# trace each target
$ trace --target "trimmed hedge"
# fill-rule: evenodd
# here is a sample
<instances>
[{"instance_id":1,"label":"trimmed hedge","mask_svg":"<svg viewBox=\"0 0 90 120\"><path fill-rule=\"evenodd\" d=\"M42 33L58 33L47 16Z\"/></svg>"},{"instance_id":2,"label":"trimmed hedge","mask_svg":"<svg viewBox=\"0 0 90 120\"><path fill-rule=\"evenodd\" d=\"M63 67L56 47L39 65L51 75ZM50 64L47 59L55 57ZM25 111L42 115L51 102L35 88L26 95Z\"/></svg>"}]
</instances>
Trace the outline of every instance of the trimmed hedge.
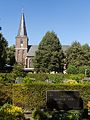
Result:
<instances>
[{"instance_id":1,"label":"trimmed hedge","mask_svg":"<svg viewBox=\"0 0 90 120\"><path fill-rule=\"evenodd\" d=\"M12 85L10 84L6 85L8 84L4 84L0 83L0 106L2 106L6 103L9 102L7 103L12 103Z\"/></svg>"},{"instance_id":2,"label":"trimmed hedge","mask_svg":"<svg viewBox=\"0 0 90 120\"><path fill-rule=\"evenodd\" d=\"M52 84L37 82L39 83L34 83L27 85L26 84L20 85L13 85L13 99L12 97L14 105L17 105L25 109L30 110L34 110L32 109L37 108L44 107L46 104L46 91L49 90L78 90L80 91L80 95L83 100L84 104L84 108L86 108L87 102L90 101L90 84L85 84L87 85L81 84L72 85L56 84Z\"/></svg>"}]
</instances>

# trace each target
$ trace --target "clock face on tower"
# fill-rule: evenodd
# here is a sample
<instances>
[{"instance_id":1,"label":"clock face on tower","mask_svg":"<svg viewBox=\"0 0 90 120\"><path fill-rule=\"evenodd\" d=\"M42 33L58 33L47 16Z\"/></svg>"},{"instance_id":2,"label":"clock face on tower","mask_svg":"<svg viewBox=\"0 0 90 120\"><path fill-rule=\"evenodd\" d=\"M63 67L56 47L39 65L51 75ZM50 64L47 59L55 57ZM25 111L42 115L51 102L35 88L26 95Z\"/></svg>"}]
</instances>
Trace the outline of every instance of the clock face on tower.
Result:
<instances>
[{"instance_id":1,"label":"clock face on tower","mask_svg":"<svg viewBox=\"0 0 90 120\"><path fill-rule=\"evenodd\" d=\"M20 43L20 47L23 47L23 40L21 38Z\"/></svg>"}]
</instances>

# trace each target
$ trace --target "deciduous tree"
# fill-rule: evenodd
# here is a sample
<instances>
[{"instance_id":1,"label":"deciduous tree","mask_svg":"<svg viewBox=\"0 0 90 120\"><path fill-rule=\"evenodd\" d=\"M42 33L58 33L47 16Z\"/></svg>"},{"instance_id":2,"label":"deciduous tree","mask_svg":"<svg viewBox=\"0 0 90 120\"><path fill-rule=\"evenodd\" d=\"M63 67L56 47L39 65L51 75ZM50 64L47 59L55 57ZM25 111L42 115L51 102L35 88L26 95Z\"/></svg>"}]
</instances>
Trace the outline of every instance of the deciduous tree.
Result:
<instances>
[{"instance_id":1,"label":"deciduous tree","mask_svg":"<svg viewBox=\"0 0 90 120\"><path fill-rule=\"evenodd\" d=\"M7 56L6 63L12 66L13 65L15 64L15 46L14 45L7 48Z\"/></svg>"},{"instance_id":2,"label":"deciduous tree","mask_svg":"<svg viewBox=\"0 0 90 120\"><path fill-rule=\"evenodd\" d=\"M8 44L6 40L3 36L1 32L0 35L0 68L1 70L4 66L6 62L7 55L6 52Z\"/></svg>"},{"instance_id":3,"label":"deciduous tree","mask_svg":"<svg viewBox=\"0 0 90 120\"><path fill-rule=\"evenodd\" d=\"M40 72L52 72L50 71L61 72L63 69L64 59L64 55L61 44L60 43L59 39L55 33L53 32L47 32L43 38L39 45L38 50L36 53L36 55L34 61L34 66L36 71L38 72L42 71Z\"/></svg>"},{"instance_id":4,"label":"deciduous tree","mask_svg":"<svg viewBox=\"0 0 90 120\"><path fill-rule=\"evenodd\" d=\"M86 44L82 46L81 45L80 43L75 41L71 46L71 47L66 50L66 54L67 58L66 56L67 60L67 64L69 65L73 65L77 67L85 65L88 66L90 65L90 46L89 48L88 44Z\"/></svg>"}]
</instances>

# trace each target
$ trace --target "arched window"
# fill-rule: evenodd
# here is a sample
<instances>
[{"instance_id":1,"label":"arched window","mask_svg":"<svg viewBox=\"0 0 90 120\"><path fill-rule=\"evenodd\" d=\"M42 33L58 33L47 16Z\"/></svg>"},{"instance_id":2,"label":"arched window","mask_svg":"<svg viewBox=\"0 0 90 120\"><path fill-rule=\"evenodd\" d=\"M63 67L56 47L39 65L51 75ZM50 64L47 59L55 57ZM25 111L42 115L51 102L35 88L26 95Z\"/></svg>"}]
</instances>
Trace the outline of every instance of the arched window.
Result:
<instances>
[{"instance_id":1,"label":"arched window","mask_svg":"<svg viewBox=\"0 0 90 120\"><path fill-rule=\"evenodd\" d=\"M32 63L32 59L30 57L29 62L29 68L30 68Z\"/></svg>"}]
</instances>

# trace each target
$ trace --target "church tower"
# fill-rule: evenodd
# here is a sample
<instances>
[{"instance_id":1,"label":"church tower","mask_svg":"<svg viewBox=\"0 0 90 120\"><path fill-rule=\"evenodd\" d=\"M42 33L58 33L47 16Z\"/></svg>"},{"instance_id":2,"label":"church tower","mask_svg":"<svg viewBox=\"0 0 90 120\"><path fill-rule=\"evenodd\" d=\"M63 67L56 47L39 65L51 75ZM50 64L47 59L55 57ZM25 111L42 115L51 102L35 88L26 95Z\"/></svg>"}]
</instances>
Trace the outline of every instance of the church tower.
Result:
<instances>
[{"instance_id":1,"label":"church tower","mask_svg":"<svg viewBox=\"0 0 90 120\"><path fill-rule=\"evenodd\" d=\"M21 17L20 24L18 32L18 35L16 37L16 45L15 50L16 48L15 56L16 62L20 64L23 64L25 67L25 60L28 50L28 40L26 28L25 21L24 13L22 13Z\"/></svg>"}]
</instances>

